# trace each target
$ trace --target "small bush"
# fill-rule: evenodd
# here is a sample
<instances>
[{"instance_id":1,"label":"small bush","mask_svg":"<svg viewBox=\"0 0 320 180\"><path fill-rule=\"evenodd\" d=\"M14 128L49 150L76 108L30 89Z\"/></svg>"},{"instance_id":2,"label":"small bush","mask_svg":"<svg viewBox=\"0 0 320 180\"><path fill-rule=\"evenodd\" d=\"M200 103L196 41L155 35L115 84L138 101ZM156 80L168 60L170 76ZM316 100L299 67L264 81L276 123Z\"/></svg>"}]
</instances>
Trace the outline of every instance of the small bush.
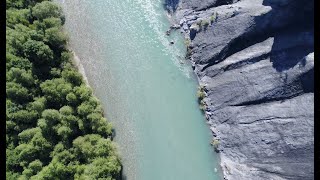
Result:
<instances>
[{"instance_id":1,"label":"small bush","mask_svg":"<svg viewBox=\"0 0 320 180\"><path fill-rule=\"evenodd\" d=\"M201 99L199 107L202 112L204 112L206 109L206 105L204 101L202 100Z\"/></svg>"},{"instance_id":2,"label":"small bush","mask_svg":"<svg viewBox=\"0 0 320 180\"><path fill-rule=\"evenodd\" d=\"M189 28L192 30L196 30L194 31L199 32L200 28L200 26L196 23L195 23Z\"/></svg>"},{"instance_id":3,"label":"small bush","mask_svg":"<svg viewBox=\"0 0 320 180\"><path fill-rule=\"evenodd\" d=\"M210 22L212 23L213 21L214 23L215 17L213 14L210 18Z\"/></svg>"},{"instance_id":4,"label":"small bush","mask_svg":"<svg viewBox=\"0 0 320 180\"><path fill-rule=\"evenodd\" d=\"M199 86L197 93L198 100L199 104L199 107L202 112L204 112L206 108L206 104L204 100L202 99L204 99L206 95L205 93L204 86L200 85L202 86Z\"/></svg>"},{"instance_id":5,"label":"small bush","mask_svg":"<svg viewBox=\"0 0 320 180\"><path fill-rule=\"evenodd\" d=\"M186 39L185 41L185 45L188 47L189 47L191 43L190 39Z\"/></svg>"},{"instance_id":6,"label":"small bush","mask_svg":"<svg viewBox=\"0 0 320 180\"><path fill-rule=\"evenodd\" d=\"M214 12L210 17L210 22L213 23L216 19L216 14L218 13Z\"/></svg>"},{"instance_id":7,"label":"small bush","mask_svg":"<svg viewBox=\"0 0 320 180\"><path fill-rule=\"evenodd\" d=\"M202 112L204 112L206 108L206 105L203 99L204 99L206 95L204 89L203 85L202 87L201 85L198 89L197 95L199 104L199 107Z\"/></svg>"},{"instance_id":8,"label":"small bush","mask_svg":"<svg viewBox=\"0 0 320 180\"><path fill-rule=\"evenodd\" d=\"M218 139L213 139L211 143L211 144L214 148L216 152L219 152L219 148L218 150L220 142Z\"/></svg>"},{"instance_id":9,"label":"small bush","mask_svg":"<svg viewBox=\"0 0 320 180\"><path fill-rule=\"evenodd\" d=\"M199 100L200 100L204 99L205 95L205 92L203 90L199 89L197 93L197 96Z\"/></svg>"},{"instance_id":10,"label":"small bush","mask_svg":"<svg viewBox=\"0 0 320 180\"><path fill-rule=\"evenodd\" d=\"M209 21L205 20L202 20L201 22L201 26L205 26L204 27L209 25Z\"/></svg>"},{"instance_id":11,"label":"small bush","mask_svg":"<svg viewBox=\"0 0 320 180\"><path fill-rule=\"evenodd\" d=\"M205 93L204 86L199 86L198 88L197 95L199 99L200 100L204 99L204 98L206 94Z\"/></svg>"}]
</instances>

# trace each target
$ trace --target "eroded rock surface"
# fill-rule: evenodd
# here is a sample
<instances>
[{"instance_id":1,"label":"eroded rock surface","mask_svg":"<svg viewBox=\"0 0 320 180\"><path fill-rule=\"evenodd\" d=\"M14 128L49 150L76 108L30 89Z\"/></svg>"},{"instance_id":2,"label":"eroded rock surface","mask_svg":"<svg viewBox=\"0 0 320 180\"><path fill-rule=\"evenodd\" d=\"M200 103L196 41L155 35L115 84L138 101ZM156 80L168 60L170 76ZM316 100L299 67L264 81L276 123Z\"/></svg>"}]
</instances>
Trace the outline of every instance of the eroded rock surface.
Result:
<instances>
[{"instance_id":1,"label":"eroded rock surface","mask_svg":"<svg viewBox=\"0 0 320 180\"><path fill-rule=\"evenodd\" d=\"M292 0L176 0L167 0L166 6L173 15L174 20L181 28L189 42L188 58L192 63L201 85L205 88L206 96L203 101L207 104L206 114L215 138L220 140L219 148L221 157L221 163L226 179L242 180L255 179L314 179L314 147L314 140L313 136L314 126L314 27L313 23L314 1Z\"/></svg>"}]
</instances>

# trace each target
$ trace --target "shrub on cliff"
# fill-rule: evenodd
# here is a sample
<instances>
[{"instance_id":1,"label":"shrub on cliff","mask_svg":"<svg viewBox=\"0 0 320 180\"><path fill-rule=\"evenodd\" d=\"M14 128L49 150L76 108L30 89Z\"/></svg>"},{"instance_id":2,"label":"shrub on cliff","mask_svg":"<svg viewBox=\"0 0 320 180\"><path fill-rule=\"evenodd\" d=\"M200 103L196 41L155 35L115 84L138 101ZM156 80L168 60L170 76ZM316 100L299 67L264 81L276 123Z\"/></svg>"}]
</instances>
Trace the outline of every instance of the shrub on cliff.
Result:
<instances>
[{"instance_id":1,"label":"shrub on cliff","mask_svg":"<svg viewBox=\"0 0 320 180\"><path fill-rule=\"evenodd\" d=\"M215 11L213 14L212 12L212 15L210 17L210 22L212 23L216 20L217 14Z\"/></svg>"},{"instance_id":2,"label":"shrub on cliff","mask_svg":"<svg viewBox=\"0 0 320 180\"><path fill-rule=\"evenodd\" d=\"M200 101L205 98L206 94L205 95L204 87L203 86L199 86L198 88L197 95L199 101Z\"/></svg>"},{"instance_id":3,"label":"shrub on cliff","mask_svg":"<svg viewBox=\"0 0 320 180\"><path fill-rule=\"evenodd\" d=\"M218 139L213 139L211 143L211 145L215 148L213 149L217 152L219 152L219 148L220 142Z\"/></svg>"},{"instance_id":4,"label":"shrub on cliff","mask_svg":"<svg viewBox=\"0 0 320 180\"><path fill-rule=\"evenodd\" d=\"M209 21L207 20L202 20L201 22L201 26L204 27L205 27L209 25Z\"/></svg>"}]
</instances>

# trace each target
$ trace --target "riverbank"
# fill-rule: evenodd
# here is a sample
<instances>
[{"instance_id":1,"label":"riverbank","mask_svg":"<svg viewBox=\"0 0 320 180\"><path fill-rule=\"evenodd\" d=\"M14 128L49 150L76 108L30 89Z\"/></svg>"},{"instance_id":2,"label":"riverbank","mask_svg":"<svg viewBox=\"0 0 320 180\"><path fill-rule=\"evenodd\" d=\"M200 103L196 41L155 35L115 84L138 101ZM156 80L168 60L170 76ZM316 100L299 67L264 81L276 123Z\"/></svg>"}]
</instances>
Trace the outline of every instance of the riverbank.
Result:
<instances>
[{"instance_id":1,"label":"riverbank","mask_svg":"<svg viewBox=\"0 0 320 180\"><path fill-rule=\"evenodd\" d=\"M188 47L187 59L193 64L193 68L199 79L199 84L203 86L207 96L203 100L207 105L205 112L212 131L213 138L219 139L220 163L226 179L294 179L300 178L313 179L313 99L313 69L314 65L313 46L313 2L307 3L296 1L291 3L287 1L275 2L242 0L244 1L202 1L194 0L188 1L182 0L180 1L168 1L167 7L171 12L175 27L179 26L185 36Z\"/></svg>"},{"instance_id":2,"label":"riverbank","mask_svg":"<svg viewBox=\"0 0 320 180\"><path fill-rule=\"evenodd\" d=\"M71 58L74 65L77 69L80 74L82 74L83 80L84 78L85 83L88 87L92 88L89 83L88 79L86 75L85 70L82 64L80 59L76 54L75 52L70 49L72 48L69 48L69 49L72 54L72 58Z\"/></svg>"},{"instance_id":3,"label":"riverbank","mask_svg":"<svg viewBox=\"0 0 320 180\"><path fill-rule=\"evenodd\" d=\"M6 23L6 76L6 104L7 108L6 115L6 158L6 175L8 179L97 179L101 178L120 179L122 168L118 152L112 140L114 133L112 125L104 117L102 107L99 100L92 94L92 89L88 87L82 76L76 69L72 62L71 55L67 48L68 37L62 30L66 20L62 8L52 1L28 2L23 3L9 0L6 7L7 18Z\"/></svg>"},{"instance_id":4,"label":"riverbank","mask_svg":"<svg viewBox=\"0 0 320 180\"><path fill-rule=\"evenodd\" d=\"M217 136L217 131L215 127L209 118L211 113L205 108L206 109L203 109L204 116L207 122L207 126L210 130L212 134L212 140L208 142L216 152L218 157L218 161L220 162L220 166L219 171L216 167L213 171L221 173L221 177L223 177L223 179L227 179L227 177L229 170L227 164L230 164L226 158L220 154L219 153L219 149L218 144L214 144L213 142L215 141L219 143L219 139ZM174 31L178 31L179 30L184 34L185 44L187 48L186 60L188 60L189 56L188 54L190 50L188 46L190 44L185 42L191 42L190 37L190 31L185 31L181 30L182 27L176 23L176 19L168 12L167 16L169 21L170 21L171 27L166 31L166 35L170 36ZM202 83L202 82L199 75L196 71L193 71L197 80L198 88L203 87L205 87L205 85L200 83ZM188 61L187 65L191 65L194 70L195 65L192 61ZM201 105L199 101L199 108L200 110L202 105ZM202 91L205 95L206 97L206 92Z\"/></svg>"}]
</instances>

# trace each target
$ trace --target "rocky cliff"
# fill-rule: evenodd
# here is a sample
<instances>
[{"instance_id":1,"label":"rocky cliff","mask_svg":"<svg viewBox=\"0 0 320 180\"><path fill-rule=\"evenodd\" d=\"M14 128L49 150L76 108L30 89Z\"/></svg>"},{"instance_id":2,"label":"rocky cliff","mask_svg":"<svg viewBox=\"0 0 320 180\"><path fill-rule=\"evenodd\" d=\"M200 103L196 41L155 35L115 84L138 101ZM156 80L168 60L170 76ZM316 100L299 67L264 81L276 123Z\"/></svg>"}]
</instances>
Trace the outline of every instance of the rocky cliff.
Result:
<instances>
[{"instance_id":1,"label":"rocky cliff","mask_svg":"<svg viewBox=\"0 0 320 180\"><path fill-rule=\"evenodd\" d=\"M314 26L313 21L314 1L292 0L166 0L166 6L175 22L185 34L188 47L188 53L187 58L192 62L194 70L199 78L199 82L204 88L206 96L203 101L206 105L205 113L212 130L214 138L219 141L218 149L221 157L221 166L227 179L233 180L264 179L314 179L314 154L314 140L313 136L314 126Z\"/></svg>"}]
</instances>

